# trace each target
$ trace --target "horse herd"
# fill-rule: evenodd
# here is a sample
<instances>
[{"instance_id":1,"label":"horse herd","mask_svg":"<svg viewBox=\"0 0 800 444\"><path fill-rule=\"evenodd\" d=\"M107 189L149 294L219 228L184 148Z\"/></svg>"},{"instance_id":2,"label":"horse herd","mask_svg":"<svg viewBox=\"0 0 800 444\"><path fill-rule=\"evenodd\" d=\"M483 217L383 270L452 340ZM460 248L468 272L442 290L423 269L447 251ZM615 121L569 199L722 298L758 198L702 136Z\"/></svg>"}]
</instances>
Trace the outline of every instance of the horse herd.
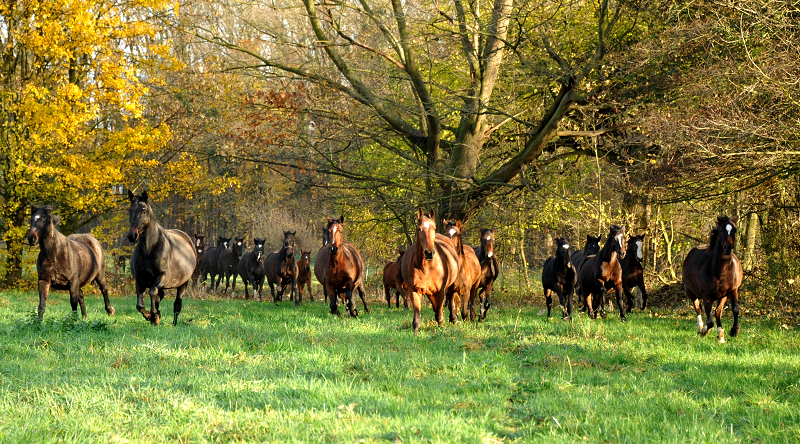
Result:
<instances>
[{"instance_id":1,"label":"horse herd","mask_svg":"<svg viewBox=\"0 0 800 444\"><path fill-rule=\"evenodd\" d=\"M281 250L264 254L265 239L255 238L253 250L245 253L245 237L218 238L216 246L205 249L204 236L196 235L194 241L183 231L164 228L159 224L148 201L147 190L136 196L129 191L129 229L125 236L135 246L129 262L137 296L136 309L155 326L161 322L160 304L166 289L177 289L172 322L175 326L190 282L204 284L211 275L210 289L215 292L225 277L224 292L235 289L237 275L245 284L245 298L249 299L248 285L252 287L254 300L261 300L264 280L268 283L273 301L279 304L287 287L296 305L300 304L306 287L312 302L310 252L302 251L300 261L295 260L295 232L285 230ZM391 292L395 292L397 308L402 297L406 308L412 306L414 335L418 335L422 297L426 296L432 304L436 321L442 326L444 305L448 306L450 322L457 322L459 310L462 320L483 321L490 307L492 286L499 273L499 264L494 253L494 229L481 229L481 245L473 248L462 243L462 222L443 220L445 235L437 233L434 211L418 210L416 234L410 247L399 251L398 259L384 266L383 281L387 304L392 305ZM606 292L613 288L622 322L634 306L629 288L640 287L642 294L642 310L647 303L641 260L644 236L634 236L625 241L624 228L612 224L604 245L600 249L599 238L588 236L585 248L570 254L568 240L562 236L556 239L556 252L543 263L542 279L549 318L554 294L558 297L565 319L572 319L572 293L577 293L591 319L604 312ZM38 317L43 317L50 288L69 291L72 310L80 306L82 315L86 316L82 287L92 282L97 284L104 298L106 312L113 317L115 311L108 298L103 251L99 242L90 234L63 235L54 227L60 222L50 206L32 206L28 242L40 247L37 263L39 297ZM698 335L703 335L715 325L710 313L716 301L716 323L719 342L725 342L720 317L726 301L730 297L734 320L730 335L738 334L738 289L742 279L741 265L732 250L735 240L735 220L720 215L709 244L692 249L684 262L683 282L697 313ZM352 298L354 289L359 293L365 312L369 312L364 296L364 261L355 246L343 241L344 217L337 219L328 218L314 266L314 273L321 286L331 314L339 315L340 299L352 317L359 315ZM150 308L145 307L144 294L150 295ZM701 311L704 307L707 319L704 326ZM624 291L626 308L621 296Z\"/></svg>"}]
</instances>

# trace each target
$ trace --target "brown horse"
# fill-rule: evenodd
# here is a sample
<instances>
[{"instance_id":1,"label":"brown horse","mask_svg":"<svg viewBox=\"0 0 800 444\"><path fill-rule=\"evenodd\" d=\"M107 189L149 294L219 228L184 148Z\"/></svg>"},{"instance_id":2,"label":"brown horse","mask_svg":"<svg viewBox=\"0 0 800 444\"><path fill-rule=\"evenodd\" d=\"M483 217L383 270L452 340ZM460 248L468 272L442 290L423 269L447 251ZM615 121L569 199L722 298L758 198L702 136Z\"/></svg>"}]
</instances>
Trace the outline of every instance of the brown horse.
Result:
<instances>
[{"instance_id":1,"label":"brown horse","mask_svg":"<svg viewBox=\"0 0 800 444\"><path fill-rule=\"evenodd\" d=\"M281 250L268 254L264 262L265 275L268 282L273 300L277 305L281 302L287 286L290 285L290 296L298 293L297 288L298 267L294 255L295 236L296 232L292 231L284 231L284 237ZM299 295L295 300L295 305L300 305L301 301ZM277 285L277 294L274 286Z\"/></svg>"},{"instance_id":2,"label":"brown horse","mask_svg":"<svg viewBox=\"0 0 800 444\"><path fill-rule=\"evenodd\" d=\"M314 274L317 280L321 284L323 295L323 300L327 301L326 285L324 280L327 269L327 262L323 264L320 259L321 258L320 254L328 248L329 240L329 226L332 220L329 216L328 218L328 225L322 228L322 247L318 251L314 265Z\"/></svg>"},{"instance_id":3,"label":"brown horse","mask_svg":"<svg viewBox=\"0 0 800 444\"><path fill-rule=\"evenodd\" d=\"M495 229L481 228L481 247L472 247L481 265L481 275L478 288L478 296L481 296L481 289L483 294L479 320L484 321L491 303L491 296L493 283L499 275L499 262L494 252L495 236ZM476 299L479 303L481 301Z\"/></svg>"},{"instance_id":4,"label":"brown horse","mask_svg":"<svg viewBox=\"0 0 800 444\"><path fill-rule=\"evenodd\" d=\"M352 299L352 293L355 288L358 292L366 312L370 312L365 300L363 279L364 263L359 251L351 244L343 241L343 231L344 217L340 216L339 220L328 219L327 227L329 243L319 250L316 261L322 268L322 278L320 282L324 282L325 294L329 299L330 314L340 315L338 304L339 295L344 294L348 312L352 317L356 317L358 313L354 306Z\"/></svg>"},{"instance_id":5,"label":"brown horse","mask_svg":"<svg viewBox=\"0 0 800 444\"><path fill-rule=\"evenodd\" d=\"M314 299L311 284L310 255L311 251L301 251L301 259L297 262L298 270L298 276L297 280L298 286L298 297L302 300L304 289L307 289L311 303Z\"/></svg>"},{"instance_id":6,"label":"brown horse","mask_svg":"<svg viewBox=\"0 0 800 444\"><path fill-rule=\"evenodd\" d=\"M194 246L197 258L196 266L192 274L192 289L195 289L197 287L197 283L201 273L201 264L205 251L205 245L204 241L205 235L194 234L195 240Z\"/></svg>"},{"instance_id":7,"label":"brown horse","mask_svg":"<svg viewBox=\"0 0 800 444\"><path fill-rule=\"evenodd\" d=\"M402 283L398 281L398 276L402 281L402 277L400 273L400 265L405 249L399 249L398 251L399 255L397 260L386 264L383 270L383 283L385 298L389 307L391 307L391 291L394 290L396 299L396 308L399 308L401 295L403 296L404 302L404 306L408 309L408 303L405 297L405 293L402 287Z\"/></svg>"},{"instance_id":8,"label":"brown horse","mask_svg":"<svg viewBox=\"0 0 800 444\"><path fill-rule=\"evenodd\" d=\"M421 296L425 294L432 303L437 321L441 327L443 320L442 312L447 293L456 282L460 265L457 252L449 238L435 232L436 228L433 209L426 215L419 209L417 215L417 231L415 240L403 256L401 264L401 271L414 312L413 323L414 336L417 336L421 320ZM456 316L451 310L451 320ZM452 303L449 308L453 310Z\"/></svg>"},{"instance_id":9,"label":"brown horse","mask_svg":"<svg viewBox=\"0 0 800 444\"><path fill-rule=\"evenodd\" d=\"M31 218L27 238L31 246L39 244L40 251L37 260L37 268L39 297L38 318L42 320L46 307L46 302L50 289L68 290L70 294L70 303L73 311L77 311L78 305L80 305L82 317L87 317L83 294L81 288L93 281L98 285L103 296L106 310L109 316L114 316L115 310L110 304L106 283L104 258L102 246L92 234L73 234L66 237L54 227L60 221L58 217L52 215L52 206L39 207L31 206Z\"/></svg>"},{"instance_id":10,"label":"brown horse","mask_svg":"<svg viewBox=\"0 0 800 444\"><path fill-rule=\"evenodd\" d=\"M625 312L622 306L622 271L619 259L625 255L624 227L616 225L611 225L608 237L603 247L597 255L587 257L580 270L578 276L580 291L591 318L596 318L598 306L605 311L604 297L607 289L614 288L621 321L626 322Z\"/></svg>"},{"instance_id":11,"label":"brown horse","mask_svg":"<svg viewBox=\"0 0 800 444\"><path fill-rule=\"evenodd\" d=\"M644 280L644 276L642 263L643 257L643 243L645 235L633 236L628 239L628 244L625 257L619 260L622 270L623 290L625 294L627 303L627 312L630 313L634 304L630 289L634 287L638 287L642 294L642 310L646 309L647 301L647 295Z\"/></svg>"},{"instance_id":12,"label":"brown horse","mask_svg":"<svg viewBox=\"0 0 800 444\"><path fill-rule=\"evenodd\" d=\"M191 238L183 231L163 228L157 221L148 200L147 191L143 191L139 197L128 191L130 203L129 214L130 228L127 235L129 240L137 243L131 258L131 272L135 282L137 297L136 309L154 325L159 325L161 317L159 305L164 296L164 289L177 288L177 293L174 308L173 325L177 325L177 320L182 307L182 298L186 291L196 264L196 256ZM149 311L145 309L143 299L145 292L149 292L152 307Z\"/></svg>"},{"instance_id":13,"label":"brown horse","mask_svg":"<svg viewBox=\"0 0 800 444\"><path fill-rule=\"evenodd\" d=\"M556 240L556 248L555 255L548 257L543 266L542 273L542 283L546 300L548 318L551 317L551 309L553 301L552 292L557 295L562 309L563 319L572 319L572 303L574 288L577 278L577 274L573 265L570 260L569 243L565 237L558 237Z\"/></svg>"},{"instance_id":14,"label":"brown horse","mask_svg":"<svg viewBox=\"0 0 800 444\"><path fill-rule=\"evenodd\" d=\"M582 250L578 250L571 254L570 259L574 268L576 273L580 271L584 262L587 257L597 254L600 250L599 242L602 237L594 237L590 235L586 235L586 242ZM577 281L574 289L576 294L580 295L580 281ZM586 309L581 300L581 306L580 311L585 311Z\"/></svg>"},{"instance_id":15,"label":"brown horse","mask_svg":"<svg viewBox=\"0 0 800 444\"><path fill-rule=\"evenodd\" d=\"M715 325L710 315L714 302L718 302L715 315L719 343L725 343L724 332L721 323L721 317L726 301L730 297L734 322L728 334L735 338L739 331L738 317L740 309L738 299L738 289L742 282L743 272L740 262L732 250L735 243L736 225L737 219L731 219L726 216L718 216L716 229L712 230L709 244L696 247L691 250L684 261L682 281L687 291L687 297L692 301L697 313L698 336L703 336ZM704 305L707 319L705 327L703 324L700 303Z\"/></svg>"},{"instance_id":16,"label":"brown horse","mask_svg":"<svg viewBox=\"0 0 800 444\"><path fill-rule=\"evenodd\" d=\"M443 222L445 226L445 234L452 242L458 257L460 265L457 279L452 289L451 294L448 294L449 303L454 304L453 296L456 292L461 300L461 312L462 320L467 320L468 316L470 320L475 321L476 319L474 304L477 297L477 293L481 278L481 265L473 248L469 247L465 248L462 239L462 226L460 220L452 221L445 220ZM451 318L451 323L456 320Z\"/></svg>"}]
</instances>

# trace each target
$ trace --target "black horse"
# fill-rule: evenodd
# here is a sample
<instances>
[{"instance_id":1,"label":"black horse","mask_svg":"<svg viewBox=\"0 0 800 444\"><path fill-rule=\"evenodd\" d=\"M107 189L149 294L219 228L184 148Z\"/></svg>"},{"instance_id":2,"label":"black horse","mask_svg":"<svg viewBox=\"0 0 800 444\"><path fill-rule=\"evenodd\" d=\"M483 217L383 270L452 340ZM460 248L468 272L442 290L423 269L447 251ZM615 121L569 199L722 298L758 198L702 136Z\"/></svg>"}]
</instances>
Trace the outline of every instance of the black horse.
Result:
<instances>
[{"instance_id":1,"label":"black horse","mask_svg":"<svg viewBox=\"0 0 800 444\"><path fill-rule=\"evenodd\" d=\"M209 274L211 275L210 291L215 292L221 280L222 275L219 269L219 260L220 254L228 248L232 237L224 238L226 237L218 236L216 246L211 247L206 250L200 264L201 272L201 282L205 287L205 283Z\"/></svg>"},{"instance_id":2,"label":"black horse","mask_svg":"<svg viewBox=\"0 0 800 444\"><path fill-rule=\"evenodd\" d=\"M597 254L600 250L599 242L602 237L594 237L590 235L587 235L587 239L584 248L571 254L571 261L576 273L581 270L583 263L587 257ZM576 294L580 295L580 283L579 279L576 283L575 290ZM579 298L580 310L582 312L586 310L586 308L581 298Z\"/></svg>"},{"instance_id":3,"label":"black horse","mask_svg":"<svg viewBox=\"0 0 800 444\"><path fill-rule=\"evenodd\" d=\"M254 238L254 247L252 251L244 254L241 258L239 262L237 271L243 282L245 287L245 299L249 299L248 284L252 285L255 300L260 300L262 295L263 284L265 276L264 263L264 253L265 239L258 238Z\"/></svg>"},{"instance_id":4,"label":"black horse","mask_svg":"<svg viewBox=\"0 0 800 444\"><path fill-rule=\"evenodd\" d=\"M266 277L270 288L273 301L277 304L281 301L287 285L291 284L290 292L294 294L298 294L297 285L298 268L294 256L295 232L291 231L284 231L284 237L282 247L278 252L270 253L267 257L264 264ZM299 294L295 299L295 305L300 305L301 302ZM274 286L278 286L277 295Z\"/></svg>"},{"instance_id":5,"label":"black horse","mask_svg":"<svg viewBox=\"0 0 800 444\"><path fill-rule=\"evenodd\" d=\"M498 260L494 252L495 240L495 229L481 228L481 243L480 247L473 247L476 254L481 265L481 275L476 299L481 298L482 302L481 310L479 320L483 321L486 317L489 308L491 304L491 296L493 283L499 275L500 268Z\"/></svg>"},{"instance_id":6,"label":"black horse","mask_svg":"<svg viewBox=\"0 0 800 444\"><path fill-rule=\"evenodd\" d=\"M619 259L625 255L624 227L611 224L608 237L603 247L597 255L587 257L578 273L578 280L582 297L591 317L596 319L598 306L605 311L604 299L607 289L614 288L618 307L620 311L621 322L626 322L625 312L622 306L622 271Z\"/></svg>"},{"instance_id":7,"label":"black horse","mask_svg":"<svg viewBox=\"0 0 800 444\"><path fill-rule=\"evenodd\" d=\"M232 283L231 294L233 294L235 290L236 280L238 273L238 266L241 258L244 252L244 244L245 236L238 238L234 237L228 248L220 252L218 266L220 274L220 281L224 275L225 283L225 287L222 293L227 295L231 277L232 277Z\"/></svg>"},{"instance_id":8,"label":"black horse","mask_svg":"<svg viewBox=\"0 0 800 444\"><path fill-rule=\"evenodd\" d=\"M619 260L622 270L622 284L627 303L627 312L631 311L634 305L632 295L630 289L637 286L640 290L642 295L642 310L646 309L647 301L647 295L644 280L644 276L642 263L643 257L643 246L645 235L633 236L628 239L628 244L625 257Z\"/></svg>"},{"instance_id":9,"label":"black horse","mask_svg":"<svg viewBox=\"0 0 800 444\"><path fill-rule=\"evenodd\" d=\"M195 248L197 264L192 274L192 287L193 291L197 286L198 280L201 274L201 266L202 260L204 256L205 250L205 245L204 241L205 235L201 235L194 233L195 240L194 247Z\"/></svg>"},{"instance_id":10,"label":"black horse","mask_svg":"<svg viewBox=\"0 0 800 444\"><path fill-rule=\"evenodd\" d=\"M177 288L177 293L174 308L173 325L177 325L177 320L182 307L182 298L186 291L196 264L196 256L191 238L181 230L167 229L158 224L148 200L147 191L143 191L138 197L128 191L130 203L129 214L130 228L128 232L128 240L137 243L131 258L131 272L135 281L137 296L137 310L154 325L159 325L161 317L159 305L164 296L164 289ZM152 307L149 311L145 309L143 299L145 292L149 292Z\"/></svg>"},{"instance_id":11,"label":"black horse","mask_svg":"<svg viewBox=\"0 0 800 444\"><path fill-rule=\"evenodd\" d=\"M556 240L556 248L555 255L548 258L543 265L542 278L542 283L546 300L548 319L551 315L551 308L553 301L551 294L555 293L558 297L561 306L564 319L572 319L572 303L574 287L577 279L577 274L573 265L570 261L569 244L568 239L559 236Z\"/></svg>"}]
</instances>

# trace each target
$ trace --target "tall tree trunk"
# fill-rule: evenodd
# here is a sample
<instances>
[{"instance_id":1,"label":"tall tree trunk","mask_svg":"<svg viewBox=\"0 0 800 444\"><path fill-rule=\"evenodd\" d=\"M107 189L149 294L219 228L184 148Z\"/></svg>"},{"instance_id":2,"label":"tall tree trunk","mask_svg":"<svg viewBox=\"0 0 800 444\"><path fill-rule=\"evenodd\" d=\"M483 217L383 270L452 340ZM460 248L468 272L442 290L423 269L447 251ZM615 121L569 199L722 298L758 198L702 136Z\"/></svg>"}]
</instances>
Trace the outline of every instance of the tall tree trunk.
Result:
<instances>
[{"instance_id":1,"label":"tall tree trunk","mask_svg":"<svg viewBox=\"0 0 800 444\"><path fill-rule=\"evenodd\" d=\"M24 232L23 228L28 207L28 204L20 204L13 212L10 222L4 228L4 239L6 243L7 251L7 255L5 265L6 272L3 281L3 288L13 288L22 277L22 271L21 264L23 252Z\"/></svg>"},{"instance_id":2,"label":"tall tree trunk","mask_svg":"<svg viewBox=\"0 0 800 444\"><path fill-rule=\"evenodd\" d=\"M753 266L753 261L755 252L756 238L758 230L758 214L754 212L749 215L745 231L743 258L743 268L748 271L752 270Z\"/></svg>"}]
</instances>

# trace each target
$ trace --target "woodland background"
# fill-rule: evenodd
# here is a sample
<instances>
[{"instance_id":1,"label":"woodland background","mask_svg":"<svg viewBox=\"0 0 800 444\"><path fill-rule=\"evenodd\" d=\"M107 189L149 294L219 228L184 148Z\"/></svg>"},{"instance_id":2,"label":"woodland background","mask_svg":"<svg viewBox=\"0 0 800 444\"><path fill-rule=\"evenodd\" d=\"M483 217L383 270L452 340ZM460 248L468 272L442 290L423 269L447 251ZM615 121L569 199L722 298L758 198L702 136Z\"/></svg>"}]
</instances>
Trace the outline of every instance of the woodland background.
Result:
<instances>
[{"instance_id":1,"label":"woodland background","mask_svg":"<svg viewBox=\"0 0 800 444\"><path fill-rule=\"evenodd\" d=\"M3 286L31 286L34 248L22 245L32 205L53 204L64 233L92 231L113 253L127 228L127 190L149 189L161 224L205 235L210 246L217 235L265 236L276 250L283 230L297 230L302 249L317 251L324 216L346 215L346 234L374 269L396 256L397 247L409 243L416 207L435 208L441 217L467 219L466 240L475 244L479 227L495 226L503 269L528 288L557 235L566 235L581 249L587 234L604 236L610 223L624 223L629 234L647 233L645 268L650 289L677 283L687 249L706 241L712 223L720 213L740 218L736 251L746 267L747 305L792 310L798 308L800 213L800 1L345 0L203 1L124 0L2 1L0 10L0 230L3 242Z\"/></svg>"}]
</instances>

